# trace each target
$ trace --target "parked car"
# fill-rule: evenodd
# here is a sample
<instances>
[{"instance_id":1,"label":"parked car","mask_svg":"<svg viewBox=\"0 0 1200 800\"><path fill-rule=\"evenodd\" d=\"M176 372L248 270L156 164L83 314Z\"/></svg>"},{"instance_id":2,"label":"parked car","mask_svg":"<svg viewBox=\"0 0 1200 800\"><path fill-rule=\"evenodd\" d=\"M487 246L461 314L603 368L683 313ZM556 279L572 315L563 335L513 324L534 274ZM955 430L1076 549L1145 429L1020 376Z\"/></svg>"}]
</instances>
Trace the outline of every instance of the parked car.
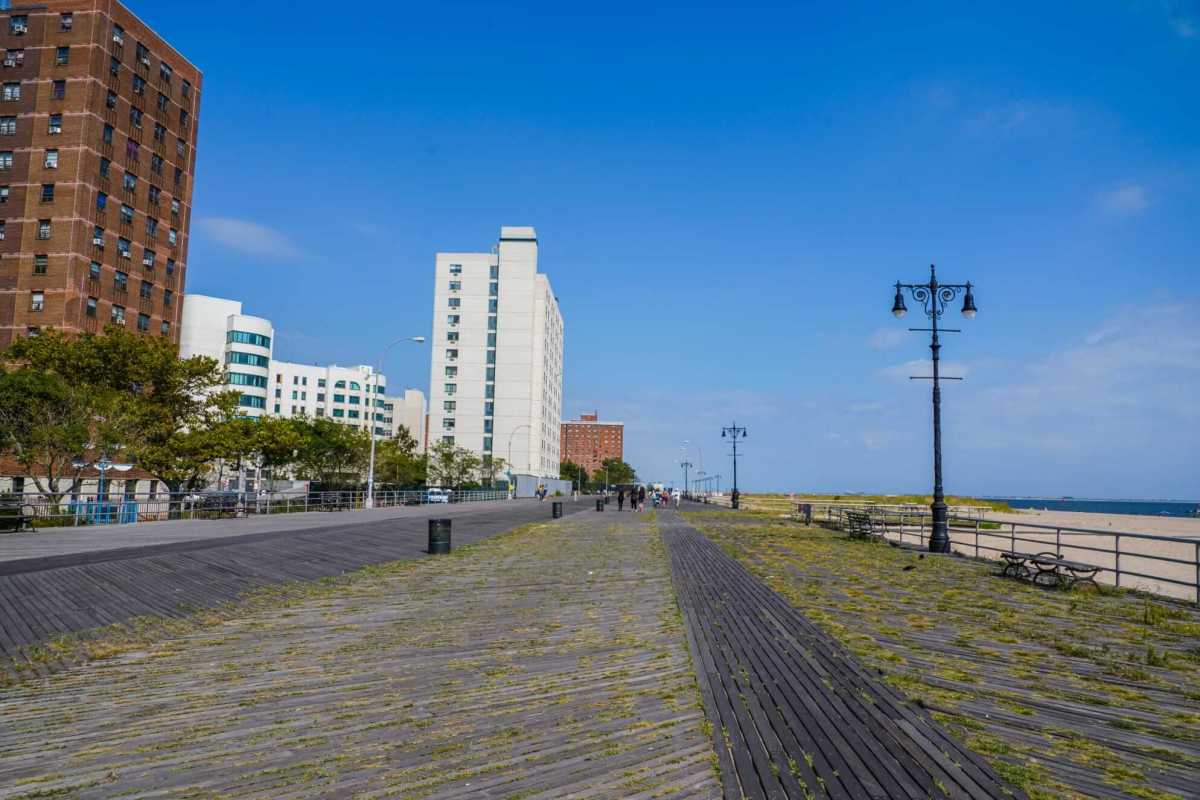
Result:
<instances>
[{"instance_id":1,"label":"parked car","mask_svg":"<svg viewBox=\"0 0 1200 800\"><path fill-rule=\"evenodd\" d=\"M450 503L451 494L450 490L438 488L431 488L426 490L426 503Z\"/></svg>"}]
</instances>

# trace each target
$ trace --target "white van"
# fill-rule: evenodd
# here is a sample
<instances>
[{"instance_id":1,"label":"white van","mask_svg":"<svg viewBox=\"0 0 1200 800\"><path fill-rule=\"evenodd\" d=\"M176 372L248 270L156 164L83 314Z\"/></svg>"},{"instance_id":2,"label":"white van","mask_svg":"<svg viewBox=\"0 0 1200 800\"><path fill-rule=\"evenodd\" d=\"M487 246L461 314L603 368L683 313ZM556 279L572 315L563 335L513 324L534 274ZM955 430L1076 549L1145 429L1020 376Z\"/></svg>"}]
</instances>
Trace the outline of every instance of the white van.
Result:
<instances>
[{"instance_id":1,"label":"white van","mask_svg":"<svg viewBox=\"0 0 1200 800\"><path fill-rule=\"evenodd\" d=\"M425 499L427 503L444 503L448 504L450 501L451 493L449 490L438 488L427 488Z\"/></svg>"}]
</instances>

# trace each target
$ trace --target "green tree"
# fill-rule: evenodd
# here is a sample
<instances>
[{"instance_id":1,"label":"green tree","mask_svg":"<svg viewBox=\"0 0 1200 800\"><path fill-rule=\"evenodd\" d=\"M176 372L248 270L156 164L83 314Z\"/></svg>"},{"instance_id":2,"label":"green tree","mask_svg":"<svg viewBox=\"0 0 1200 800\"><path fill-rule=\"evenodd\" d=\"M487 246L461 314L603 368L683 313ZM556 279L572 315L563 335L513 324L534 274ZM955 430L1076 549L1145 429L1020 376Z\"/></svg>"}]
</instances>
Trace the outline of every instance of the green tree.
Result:
<instances>
[{"instance_id":1,"label":"green tree","mask_svg":"<svg viewBox=\"0 0 1200 800\"><path fill-rule=\"evenodd\" d=\"M572 481L581 491L588 480L588 474L581 466L570 460L560 461L560 479Z\"/></svg>"},{"instance_id":2,"label":"green tree","mask_svg":"<svg viewBox=\"0 0 1200 800\"><path fill-rule=\"evenodd\" d=\"M8 452L33 480L39 492L46 496L56 509L64 497L77 489L81 481L82 468L74 465L92 446L95 421L99 416L95 401L99 399L82 387L73 385L58 375L21 368L0 375L0 448Z\"/></svg>"},{"instance_id":3,"label":"green tree","mask_svg":"<svg viewBox=\"0 0 1200 800\"><path fill-rule=\"evenodd\" d=\"M603 470L607 470L606 479L610 485L631 484L636 481L636 472L630 465L618 458L609 458L602 461L602 468L594 473L595 479L600 479Z\"/></svg>"},{"instance_id":4,"label":"green tree","mask_svg":"<svg viewBox=\"0 0 1200 800\"><path fill-rule=\"evenodd\" d=\"M505 474L507 467L507 462L503 458L490 455L486 455L482 457L479 469L479 481L484 487L489 488L494 487L497 481L497 477Z\"/></svg>"},{"instance_id":5,"label":"green tree","mask_svg":"<svg viewBox=\"0 0 1200 800\"><path fill-rule=\"evenodd\" d=\"M470 450L440 441L429 453L428 464L428 479L430 484L453 489L458 489L473 481L482 464L481 458Z\"/></svg>"},{"instance_id":6,"label":"green tree","mask_svg":"<svg viewBox=\"0 0 1200 800\"><path fill-rule=\"evenodd\" d=\"M368 458L370 441L366 432L355 427L343 425L326 418L313 419L306 427L297 426L296 430L305 434L298 450L295 464L302 477L318 482L324 488L357 486L361 482Z\"/></svg>"},{"instance_id":7,"label":"green tree","mask_svg":"<svg viewBox=\"0 0 1200 800\"><path fill-rule=\"evenodd\" d=\"M377 444L376 463L376 479L381 483L402 486L415 486L424 483L426 479L426 458L417 452L418 442L405 426L400 426L392 439Z\"/></svg>"},{"instance_id":8,"label":"green tree","mask_svg":"<svg viewBox=\"0 0 1200 800\"><path fill-rule=\"evenodd\" d=\"M108 328L104 336L68 336L50 330L38 337L19 340L8 350L8 359L35 373L58 376L68 384L94 396L93 409L101 412L92 424L92 450L114 451L118 443L141 467L159 479L172 494L199 486L215 461L229 449L227 431L219 426L234 418L239 393L218 391L225 381L221 366L213 359L199 356L181 360L170 340L131 333L121 328Z\"/></svg>"},{"instance_id":9,"label":"green tree","mask_svg":"<svg viewBox=\"0 0 1200 800\"><path fill-rule=\"evenodd\" d=\"M292 419L269 417L261 417L256 420L254 432L256 450L261 468L269 473L272 478L276 477L277 471L295 464L298 459L300 451L309 436L310 421L306 419Z\"/></svg>"}]
</instances>

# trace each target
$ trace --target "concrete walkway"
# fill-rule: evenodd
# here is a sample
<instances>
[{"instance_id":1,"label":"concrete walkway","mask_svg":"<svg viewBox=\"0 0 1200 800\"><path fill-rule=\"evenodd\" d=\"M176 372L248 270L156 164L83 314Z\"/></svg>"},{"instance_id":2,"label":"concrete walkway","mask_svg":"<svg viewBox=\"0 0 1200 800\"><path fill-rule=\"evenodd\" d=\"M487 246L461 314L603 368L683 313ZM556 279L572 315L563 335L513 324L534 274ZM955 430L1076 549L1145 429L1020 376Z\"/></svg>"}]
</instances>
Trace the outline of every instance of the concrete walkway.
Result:
<instances>
[{"instance_id":1,"label":"concrete walkway","mask_svg":"<svg viewBox=\"0 0 1200 800\"><path fill-rule=\"evenodd\" d=\"M178 520L120 525L42 528L32 532L0 534L0 562L12 560L189 541L243 536L257 533L306 530L407 518L449 517L508 508L512 504L532 506L539 502L534 500L502 500L440 505L390 507L381 509L334 512L308 512L254 516L237 519L212 519ZM568 513L575 507L584 508L584 502L574 503L568 499L564 504ZM550 500L541 505L549 516Z\"/></svg>"}]
</instances>

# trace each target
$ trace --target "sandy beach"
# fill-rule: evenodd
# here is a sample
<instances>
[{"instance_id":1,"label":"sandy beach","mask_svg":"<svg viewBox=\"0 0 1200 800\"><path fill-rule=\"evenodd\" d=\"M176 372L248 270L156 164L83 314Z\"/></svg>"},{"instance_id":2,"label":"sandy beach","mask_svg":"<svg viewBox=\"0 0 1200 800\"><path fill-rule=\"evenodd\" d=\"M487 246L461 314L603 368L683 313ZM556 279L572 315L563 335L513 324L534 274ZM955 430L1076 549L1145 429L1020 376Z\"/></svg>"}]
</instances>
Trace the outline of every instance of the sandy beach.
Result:
<instances>
[{"instance_id":1,"label":"sandy beach","mask_svg":"<svg viewBox=\"0 0 1200 800\"><path fill-rule=\"evenodd\" d=\"M1196 538L1200 538L1200 518L1171 517L1060 511L1052 510L1044 511L1024 509L1011 513L987 512L987 520L1101 530Z\"/></svg>"},{"instance_id":2,"label":"sandy beach","mask_svg":"<svg viewBox=\"0 0 1200 800\"><path fill-rule=\"evenodd\" d=\"M1030 553L1057 552L1064 558L1098 566L1104 569L1096 578L1102 583L1118 584L1116 571L1120 569L1119 585L1192 601L1200 600L1200 519L1190 518L1055 511L1022 510L1014 513L987 512L986 521L1002 523L1001 531L951 531L953 548L962 554L999 559L999 552L1007 550ZM1094 533L1071 533L1062 529L1082 529ZM1147 537L1172 537L1181 541Z\"/></svg>"}]
</instances>

